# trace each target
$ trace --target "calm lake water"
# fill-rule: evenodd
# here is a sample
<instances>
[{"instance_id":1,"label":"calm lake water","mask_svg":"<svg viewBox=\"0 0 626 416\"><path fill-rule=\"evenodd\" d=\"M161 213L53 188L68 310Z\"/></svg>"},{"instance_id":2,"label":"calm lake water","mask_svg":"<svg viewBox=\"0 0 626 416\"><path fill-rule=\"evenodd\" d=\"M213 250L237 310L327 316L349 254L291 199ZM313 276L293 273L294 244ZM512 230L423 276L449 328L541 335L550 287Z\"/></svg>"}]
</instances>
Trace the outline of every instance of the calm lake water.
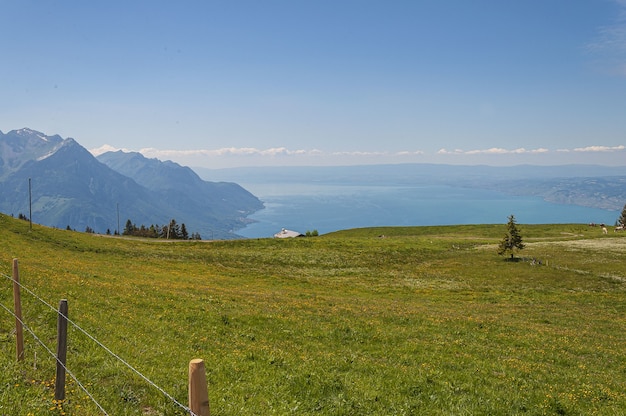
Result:
<instances>
[{"instance_id":1,"label":"calm lake water","mask_svg":"<svg viewBox=\"0 0 626 416\"><path fill-rule=\"evenodd\" d=\"M343 229L378 226L402 226L506 223L509 215L514 214L519 224L562 223L599 223L614 224L620 212L569 205L552 204L536 197L519 197L486 190L437 186L419 186L409 187L291 184L276 184L240 184L264 202L266 208L248 217L256 222L236 232L241 236L252 238L270 237L284 228L304 233L308 230L316 230L321 234Z\"/></svg>"}]
</instances>

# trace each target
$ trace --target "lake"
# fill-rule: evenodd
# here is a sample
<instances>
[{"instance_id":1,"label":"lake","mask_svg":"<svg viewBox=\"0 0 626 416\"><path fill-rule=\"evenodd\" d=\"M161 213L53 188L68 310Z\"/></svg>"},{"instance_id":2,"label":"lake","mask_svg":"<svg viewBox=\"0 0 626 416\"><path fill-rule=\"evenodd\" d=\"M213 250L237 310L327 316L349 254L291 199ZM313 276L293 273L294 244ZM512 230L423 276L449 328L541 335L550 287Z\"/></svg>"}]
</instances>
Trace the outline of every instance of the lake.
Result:
<instances>
[{"instance_id":1,"label":"lake","mask_svg":"<svg viewBox=\"0 0 626 416\"><path fill-rule=\"evenodd\" d=\"M401 186L337 185L302 183L247 184L240 184L264 202L266 208L248 217L256 221L236 233L248 238L259 238L270 237L284 228L304 233L315 230L322 234L343 229L382 226L407 226L506 223L509 215L513 214L519 224L564 223L604 223L612 225L619 216L619 212L571 205L552 204L538 197L514 196L488 190L442 186Z\"/></svg>"}]
</instances>

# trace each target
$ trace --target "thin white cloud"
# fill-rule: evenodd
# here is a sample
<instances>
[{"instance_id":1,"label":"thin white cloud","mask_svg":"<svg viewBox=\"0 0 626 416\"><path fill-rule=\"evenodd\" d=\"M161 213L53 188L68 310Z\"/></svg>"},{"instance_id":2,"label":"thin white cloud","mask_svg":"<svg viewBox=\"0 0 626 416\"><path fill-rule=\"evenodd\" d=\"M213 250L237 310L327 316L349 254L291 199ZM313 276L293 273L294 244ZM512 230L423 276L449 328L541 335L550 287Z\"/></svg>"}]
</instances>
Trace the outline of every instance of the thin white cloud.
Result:
<instances>
[{"instance_id":1,"label":"thin white cloud","mask_svg":"<svg viewBox=\"0 0 626 416\"><path fill-rule=\"evenodd\" d=\"M618 8L617 15L613 22L607 25L600 27L596 37L584 46L588 53L595 55L604 62L603 66L609 66L609 72L619 76L626 76L626 0L613 0Z\"/></svg>"},{"instance_id":2,"label":"thin white cloud","mask_svg":"<svg viewBox=\"0 0 626 416\"><path fill-rule=\"evenodd\" d=\"M621 151L625 149L626 149L625 145L620 145L618 146L609 147L607 146L591 146L580 148L574 148L573 151L576 152L610 152Z\"/></svg>"},{"instance_id":3,"label":"thin white cloud","mask_svg":"<svg viewBox=\"0 0 626 416\"><path fill-rule=\"evenodd\" d=\"M622 23L604 27L599 30L598 37L595 41L588 44L587 47L589 51L599 53L626 53L626 26Z\"/></svg>"},{"instance_id":4,"label":"thin white cloud","mask_svg":"<svg viewBox=\"0 0 626 416\"><path fill-rule=\"evenodd\" d=\"M208 157L235 156L245 156L256 155L260 156L301 155L306 155L320 152L316 150L292 150L282 147L264 149L260 149L249 147L240 148L230 147L231 148L209 149L175 150L164 150L153 148L143 148L138 152L146 156L149 155L155 157L195 157L193 156Z\"/></svg>"},{"instance_id":5,"label":"thin white cloud","mask_svg":"<svg viewBox=\"0 0 626 416\"><path fill-rule=\"evenodd\" d=\"M491 149L477 150L471 150L464 153L471 155L474 154L500 154L517 153L521 153L518 151L511 151L506 149L500 148L489 148Z\"/></svg>"},{"instance_id":6,"label":"thin white cloud","mask_svg":"<svg viewBox=\"0 0 626 416\"><path fill-rule=\"evenodd\" d=\"M390 154L389 152L379 151L375 152L367 151L342 151L340 152L336 152L330 153L334 156L353 156L360 157L381 156L386 156Z\"/></svg>"},{"instance_id":7,"label":"thin white cloud","mask_svg":"<svg viewBox=\"0 0 626 416\"><path fill-rule=\"evenodd\" d=\"M95 156L99 156L101 154L108 152L113 152L121 150L125 152L130 152L130 150L126 149L124 149L116 148L107 144L104 145L98 148L91 149L90 152L91 153Z\"/></svg>"},{"instance_id":8,"label":"thin white cloud","mask_svg":"<svg viewBox=\"0 0 626 416\"><path fill-rule=\"evenodd\" d=\"M334 152L329 155L335 156L350 157L367 157L386 156L384 157L393 156L411 156L424 155L425 151L418 150L414 151L399 151L395 152L383 151L350 151ZM321 151L320 154L324 154Z\"/></svg>"},{"instance_id":9,"label":"thin white cloud","mask_svg":"<svg viewBox=\"0 0 626 416\"><path fill-rule=\"evenodd\" d=\"M518 154L532 154L545 153L549 152L549 149L542 148L534 149L516 148L518 149L491 148L487 149L463 150L461 149L449 150L443 148L436 153L442 155L450 154L461 155L491 155Z\"/></svg>"},{"instance_id":10,"label":"thin white cloud","mask_svg":"<svg viewBox=\"0 0 626 416\"><path fill-rule=\"evenodd\" d=\"M418 150L416 151L400 151L396 153L396 155L401 156L407 156L424 155L425 153L424 151Z\"/></svg>"},{"instance_id":11,"label":"thin white cloud","mask_svg":"<svg viewBox=\"0 0 626 416\"><path fill-rule=\"evenodd\" d=\"M145 148L138 151L146 157L164 160L171 160L187 165L234 166L252 164L272 165L279 162L295 164L314 163L336 164L349 163L393 163L403 161L423 162L428 153L421 150L391 152L387 151L352 151L328 152L317 149L298 149L294 150L284 147L277 147L265 149L260 149L252 147L184 150ZM499 158L506 161L506 155L533 156L555 154L569 155L598 154L606 155L626 151L626 145L608 146L594 145L569 149L563 148L552 150L542 147L533 149L519 148L509 149L498 147L483 149L473 149L469 150L457 149L450 150L443 148L435 152L436 155L445 156L467 157L474 161L484 157L489 157L495 164ZM120 149L109 145L105 145L90 151L96 156L105 152L121 150L128 152L132 150Z\"/></svg>"},{"instance_id":12,"label":"thin white cloud","mask_svg":"<svg viewBox=\"0 0 626 416\"><path fill-rule=\"evenodd\" d=\"M463 150L459 149L452 150L448 150L444 148L443 148L439 150L438 149L437 154L445 155L450 154L463 154L464 152Z\"/></svg>"},{"instance_id":13,"label":"thin white cloud","mask_svg":"<svg viewBox=\"0 0 626 416\"><path fill-rule=\"evenodd\" d=\"M269 156L273 157L282 156L324 156L326 155L333 156L366 157L377 156L405 156L422 155L426 153L420 150L391 152L383 151L355 151L327 152L317 149L300 149L292 150L285 147L281 147L262 149L247 147L241 148L229 147L231 148L209 149L181 150L165 150L153 148L143 148L138 151L145 156L161 158L190 157L210 157L233 156ZM106 144L100 148L90 151L94 154L99 154L109 151L120 150Z\"/></svg>"}]
</instances>

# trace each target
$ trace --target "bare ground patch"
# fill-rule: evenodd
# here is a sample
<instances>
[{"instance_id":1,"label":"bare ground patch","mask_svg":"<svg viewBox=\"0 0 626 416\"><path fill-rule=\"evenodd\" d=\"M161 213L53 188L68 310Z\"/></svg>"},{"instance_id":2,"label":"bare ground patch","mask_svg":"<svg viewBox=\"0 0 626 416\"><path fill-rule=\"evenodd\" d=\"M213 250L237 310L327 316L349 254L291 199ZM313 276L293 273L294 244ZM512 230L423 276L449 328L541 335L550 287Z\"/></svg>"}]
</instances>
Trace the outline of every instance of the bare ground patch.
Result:
<instances>
[{"instance_id":1,"label":"bare ground patch","mask_svg":"<svg viewBox=\"0 0 626 416\"><path fill-rule=\"evenodd\" d=\"M563 247L564 249L575 250L585 250L609 252L620 253L626 253L626 239L622 238L597 238L593 239L577 240L527 243L527 247L540 247L544 246L557 247Z\"/></svg>"}]
</instances>

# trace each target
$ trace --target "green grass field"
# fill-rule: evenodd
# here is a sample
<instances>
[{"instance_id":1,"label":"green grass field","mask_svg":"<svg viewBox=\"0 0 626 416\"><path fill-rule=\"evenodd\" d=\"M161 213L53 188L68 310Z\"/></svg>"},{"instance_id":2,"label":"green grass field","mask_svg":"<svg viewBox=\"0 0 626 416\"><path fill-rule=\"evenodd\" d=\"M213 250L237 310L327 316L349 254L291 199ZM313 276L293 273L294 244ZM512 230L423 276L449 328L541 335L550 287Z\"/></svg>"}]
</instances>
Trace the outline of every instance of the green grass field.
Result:
<instances>
[{"instance_id":1,"label":"green grass field","mask_svg":"<svg viewBox=\"0 0 626 416\"><path fill-rule=\"evenodd\" d=\"M206 364L212 415L625 415L626 411L626 237L582 225L519 225L527 248L517 254L521 261L511 262L496 254L505 225L386 228L348 230L316 237L285 240L268 239L204 242L172 242L115 238L46 228L0 215L0 302L12 309L11 259L19 258L21 282L55 308L61 298L69 301L69 318L181 402L187 405L187 372L189 360L202 357ZM26 332L26 356L23 362L15 362L14 318L0 309L0 360L4 370L0 375L0 415L97 415L102 414L73 381L68 383L66 401L53 403L54 359ZM185 412L70 325L68 347L68 367L110 415L181 415ZM27 293L22 293L24 320L54 352L57 315Z\"/></svg>"}]
</instances>

